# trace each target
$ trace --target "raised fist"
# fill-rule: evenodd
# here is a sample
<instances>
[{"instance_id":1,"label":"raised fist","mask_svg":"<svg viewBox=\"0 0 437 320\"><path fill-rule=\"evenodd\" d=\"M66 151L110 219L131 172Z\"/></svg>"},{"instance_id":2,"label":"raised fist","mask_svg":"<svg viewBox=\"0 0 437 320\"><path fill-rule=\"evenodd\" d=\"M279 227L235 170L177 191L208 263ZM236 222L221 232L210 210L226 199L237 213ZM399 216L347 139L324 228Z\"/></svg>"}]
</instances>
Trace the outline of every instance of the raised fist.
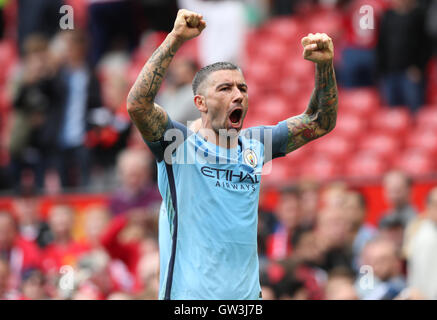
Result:
<instances>
[{"instance_id":1,"label":"raised fist","mask_svg":"<svg viewBox=\"0 0 437 320\"><path fill-rule=\"evenodd\" d=\"M175 36L184 41L189 40L196 37L201 34L202 30L206 27L206 23L203 19L203 16L194 12L183 9L179 10L175 21L173 30L172 32Z\"/></svg>"},{"instance_id":2,"label":"raised fist","mask_svg":"<svg viewBox=\"0 0 437 320\"><path fill-rule=\"evenodd\" d=\"M318 33L314 34L310 33L307 37L302 38L301 42L304 49L303 54L304 59L317 63L332 62L334 54L334 49L332 40L329 36L324 33Z\"/></svg>"}]
</instances>

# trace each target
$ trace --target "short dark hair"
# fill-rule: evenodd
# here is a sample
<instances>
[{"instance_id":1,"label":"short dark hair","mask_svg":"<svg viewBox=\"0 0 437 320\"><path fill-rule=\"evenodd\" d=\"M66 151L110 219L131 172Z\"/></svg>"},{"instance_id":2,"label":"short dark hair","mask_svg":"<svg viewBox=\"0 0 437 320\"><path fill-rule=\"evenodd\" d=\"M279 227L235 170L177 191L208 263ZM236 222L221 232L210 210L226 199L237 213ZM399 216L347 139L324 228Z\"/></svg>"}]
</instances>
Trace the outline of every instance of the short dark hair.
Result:
<instances>
[{"instance_id":1,"label":"short dark hair","mask_svg":"<svg viewBox=\"0 0 437 320\"><path fill-rule=\"evenodd\" d=\"M283 186L279 189L279 193L281 196L286 195L291 195L297 197L295 198L299 198L301 194L299 187L297 185L291 184L293 185L287 185Z\"/></svg>"},{"instance_id":2,"label":"short dark hair","mask_svg":"<svg viewBox=\"0 0 437 320\"><path fill-rule=\"evenodd\" d=\"M223 70L241 70L238 66L230 62L217 62L206 66L202 68L196 73L192 83L193 94L195 95L198 93L198 89L200 85L209 75L210 74L216 71Z\"/></svg>"}]
</instances>

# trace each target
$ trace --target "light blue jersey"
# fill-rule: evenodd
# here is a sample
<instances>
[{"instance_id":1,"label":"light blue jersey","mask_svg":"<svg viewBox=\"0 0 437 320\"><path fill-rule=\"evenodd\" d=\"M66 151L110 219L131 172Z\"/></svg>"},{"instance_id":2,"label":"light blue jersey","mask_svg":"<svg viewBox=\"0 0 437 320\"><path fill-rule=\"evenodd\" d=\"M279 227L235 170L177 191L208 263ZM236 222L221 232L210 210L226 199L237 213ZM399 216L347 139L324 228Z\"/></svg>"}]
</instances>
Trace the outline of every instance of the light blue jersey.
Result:
<instances>
[{"instance_id":1,"label":"light blue jersey","mask_svg":"<svg viewBox=\"0 0 437 320\"><path fill-rule=\"evenodd\" d=\"M273 158L285 155L288 132L285 120L274 126L252 128L241 131L238 140L238 147L231 149L225 149L206 141L201 135L193 133L181 124L170 120L163 140L148 144L156 158L158 167L158 182L163 201L160 212L159 233L159 241L161 258L160 287L159 299L206 299L213 300L260 299L259 271L257 249L257 233L259 192L262 166ZM168 135L176 129L181 135L174 141L166 141Z\"/></svg>"}]
</instances>

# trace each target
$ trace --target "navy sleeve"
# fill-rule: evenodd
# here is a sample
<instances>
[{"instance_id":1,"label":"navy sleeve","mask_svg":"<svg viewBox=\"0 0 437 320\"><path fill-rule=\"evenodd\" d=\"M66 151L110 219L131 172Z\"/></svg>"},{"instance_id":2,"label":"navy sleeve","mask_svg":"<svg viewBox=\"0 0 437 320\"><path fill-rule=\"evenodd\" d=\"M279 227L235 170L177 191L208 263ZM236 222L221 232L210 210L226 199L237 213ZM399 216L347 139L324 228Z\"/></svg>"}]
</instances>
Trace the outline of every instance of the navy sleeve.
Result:
<instances>
[{"instance_id":1,"label":"navy sleeve","mask_svg":"<svg viewBox=\"0 0 437 320\"><path fill-rule=\"evenodd\" d=\"M165 149L177 139L174 134L169 133L169 130L175 129L177 130L176 135L183 136L182 143L188 136L190 131L187 127L177 121L173 121L168 115L168 121L167 126L161 139L153 142L144 140L154 155L157 162L163 161L164 157Z\"/></svg>"}]
</instances>

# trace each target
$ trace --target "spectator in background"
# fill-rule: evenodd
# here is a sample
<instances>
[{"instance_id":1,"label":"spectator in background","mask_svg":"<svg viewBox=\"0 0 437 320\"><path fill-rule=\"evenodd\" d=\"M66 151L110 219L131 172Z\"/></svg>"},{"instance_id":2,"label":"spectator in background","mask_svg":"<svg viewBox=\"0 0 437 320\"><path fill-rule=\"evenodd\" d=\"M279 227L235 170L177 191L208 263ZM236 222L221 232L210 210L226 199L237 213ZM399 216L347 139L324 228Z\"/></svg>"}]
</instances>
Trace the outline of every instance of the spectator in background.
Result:
<instances>
[{"instance_id":1,"label":"spectator in background","mask_svg":"<svg viewBox=\"0 0 437 320\"><path fill-rule=\"evenodd\" d=\"M299 225L300 215L299 190L296 186L289 186L281 189L280 191L280 195L277 207L274 213L277 220L273 233L267 237L267 250L266 254L269 259L280 260L284 259L290 256L292 253L291 239L293 234Z\"/></svg>"},{"instance_id":2,"label":"spectator in background","mask_svg":"<svg viewBox=\"0 0 437 320\"><path fill-rule=\"evenodd\" d=\"M326 272L319 267L323 262L323 252L322 252L315 236L314 230L307 227L308 228L301 228L295 231L292 238L293 253L292 257L287 262L294 265L293 273L296 278L303 282L308 293L308 298L311 300L318 300L323 299L323 292L322 288L324 287L327 275Z\"/></svg>"},{"instance_id":3,"label":"spectator in background","mask_svg":"<svg viewBox=\"0 0 437 320\"><path fill-rule=\"evenodd\" d=\"M426 208L424 216L418 224L415 220L408 225L408 230L410 234L410 238L408 242L408 286L417 289L428 299L437 299L437 214L437 188L433 188L428 195L426 203Z\"/></svg>"},{"instance_id":4,"label":"spectator in background","mask_svg":"<svg viewBox=\"0 0 437 320\"><path fill-rule=\"evenodd\" d=\"M0 257L0 300L17 300L21 298L21 296L17 290L11 289L10 273L10 269L8 260L5 259Z\"/></svg>"},{"instance_id":5,"label":"spectator in background","mask_svg":"<svg viewBox=\"0 0 437 320\"><path fill-rule=\"evenodd\" d=\"M115 215L122 214L133 208L145 208L154 211L160 206L161 197L154 182L152 181L151 172L151 159L148 152L143 149L139 149L131 150L127 149L119 155L117 163L117 171L120 182L120 186L110 198L109 203L110 211Z\"/></svg>"},{"instance_id":6,"label":"spectator in background","mask_svg":"<svg viewBox=\"0 0 437 320\"><path fill-rule=\"evenodd\" d=\"M358 260L360 256L362 250L367 242L375 236L377 231L374 227L370 225L365 222L366 212L366 202L364 197L360 192L351 191L346 193L344 205L345 217L349 220L350 226L350 237L351 241L353 241L352 245L353 257L353 267L355 271L358 271Z\"/></svg>"},{"instance_id":7,"label":"spectator in background","mask_svg":"<svg viewBox=\"0 0 437 320\"><path fill-rule=\"evenodd\" d=\"M84 228L85 238L90 247L97 250L101 249L101 245L100 240L102 234L106 228L110 220L111 215L108 209L104 206L97 205L93 205L85 209L84 213L85 219L83 227Z\"/></svg>"},{"instance_id":8,"label":"spectator in background","mask_svg":"<svg viewBox=\"0 0 437 320\"><path fill-rule=\"evenodd\" d=\"M40 33L50 38L59 30L60 9L64 2L63 0L18 0L18 15L17 19L18 23L17 29L18 33L18 45L21 54L25 51L24 44L29 35L36 33Z\"/></svg>"},{"instance_id":9,"label":"spectator in background","mask_svg":"<svg viewBox=\"0 0 437 320\"><path fill-rule=\"evenodd\" d=\"M437 19L435 18L437 15L437 2L435 1L430 1L429 7L427 11L426 18L426 29L428 33L432 39L433 49L433 54L437 53Z\"/></svg>"},{"instance_id":10,"label":"spectator in background","mask_svg":"<svg viewBox=\"0 0 437 320\"><path fill-rule=\"evenodd\" d=\"M327 282L324 288L324 296L325 300L358 300L357 293L354 286L354 275L347 270L341 269L337 269L332 271L329 275Z\"/></svg>"},{"instance_id":11,"label":"spectator in background","mask_svg":"<svg viewBox=\"0 0 437 320\"><path fill-rule=\"evenodd\" d=\"M321 193L320 201L321 203L321 207L325 209L333 208L337 209L342 208L345 200L345 196L348 190L347 185L343 182L338 181L331 183L324 187Z\"/></svg>"},{"instance_id":12,"label":"spectator in background","mask_svg":"<svg viewBox=\"0 0 437 320\"><path fill-rule=\"evenodd\" d=\"M88 4L88 10L89 24L90 42L93 44L90 49L90 59L92 67L96 66L102 56L108 51L115 48L120 49L120 47L129 51L133 50L138 43L138 36L135 27L133 16L133 9L131 1L123 0L87 0Z\"/></svg>"},{"instance_id":13,"label":"spectator in background","mask_svg":"<svg viewBox=\"0 0 437 320\"><path fill-rule=\"evenodd\" d=\"M134 278L133 292L139 293L148 288L149 284L142 281L149 280L153 281L152 285L157 285L154 281L153 275L148 278L144 275L151 275L148 271L144 269L147 259L151 259L152 264L158 263L159 259L155 261L156 255L158 252L157 233L156 229L157 221L157 216L140 209L133 209L125 214L113 218L106 230L101 237L101 242L104 247L112 259L119 259L126 265L130 273Z\"/></svg>"},{"instance_id":14,"label":"spectator in background","mask_svg":"<svg viewBox=\"0 0 437 320\"><path fill-rule=\"evenodd\" d=\"M43 273L38 269L33 268L24 271L22 275L22 280L21 291L23 300L44 300L49 299L48 293L46 292L45 285L45 278Z\"/></svg>"},{"instance_id":15,"label":"spectator in background","mask_svg":"<svg viewBox=\"0 0 437 320\"><path fill-rule=\"evenodd\" d=\"M10 142L11 169L17 189L21 188L24 173L29 169L33 173L32 184L41 190L44 186L44 182L46 169L54 165L53 158L56 151L56 140L60 115L60 104L62 100L61 90L55 71L51 66L48 48L48 40L43 36L35 34L25 39L23 65L17 74L13 84L15 88L13 103L14 111L14 120L11 131Z\"/></svg>"},{"instance_id":16,"label":"spectator in background","mask_svg":"<svg viewBox=\"0 0 437 320\"><path fill-rule=\"evenodd\" d=\"M329 272L338 267L341 267L352 271L352 244L349 237L350 233L350 224L342 208L328 207L321 210L317 218L315 229L316 242L323 255L322 262L319 266L326 271Z\"/></svg>"},{"instance_id":17,"label":"spectator in background","mask_svg":"<svg viewBox=\"0 0 437 320\"><path fill-rule=\"evenodd\" d=\"M431 40L427 35L425 29L425 15L423 11L417 4L417 0L392 0L392 9L386 11L381 18L377 48L377 66L381 79L382 93L388 105L392 106L407 105L412 112L416 112L425 102L425 73L427 64L430 57L431 49Z\"/></svg>"},{"instance_id":18,"label":"spectator in background","mask_svg":"<svg viewBox=\"0 0 437 320\"><path fill-rule=\"evenodd\" d=\"M238 65L242 65L242 55L245 44L245 37L247 30L247 22L245 9L243 1L217 0L178 0L178 7L197 12L200 12L203 16L204 20L208 22L208 28L205 28L199 38L199 57L201 66L205 66L220 61L226 61L234 63Z\"/></svg>"},{"instance_id":19,"label":"spectator in background","mask_svg":"<svg viewBox=\"0 0 437 320\"><path fill-rule=\"evenodd\" d=\"M319 198L320 186L318 182L314 180L304 180L298 183L300 198L300 203L301 212L299 225L306 227L310 227L314 226L319 208Z\"/></svg>"},{"instance_id":20,"label":"spectator in background","mask_svg":"<svg viewBox=\"0 0 437 320\"><path fill-rule=\"evenodd\" d=\"M81 30L71 30L64 33L67 49L67 54L65 62L61 69L60 74L65 87L63 109L63 113L59 135L59 149L57 162L59 173L63 187L76 187L80 186L84 187L89 184L89 178L90 160L89 151L85 144L85 138L88 127L89 114L91 110L102 105L100 93L100 84L94 72L87 65L86 59L87 47L87 41L86 36Z\"/></svg>"},{"instance_id":21,"label":"spectator in background","mask_svg":"<svg viewBox=\"0 0 437 320\"><path fill-rule=\"evenodd\" d=\"M201 116L194 104L192 88L192 81L198 69L196 62L188 58L180 58L173 61L169 68L167 78L165 90L160 93L157 98L157 103L164 106L172 120L185 124L189 121L193 121Z\"/></svg>"},{"instance_id":22,"label":"spectator in background","mask_svg":"<svg viewBox=\"0 0 437 320\"><path fill-rule=\"evenodd\" d=\"M405 280L401 272L401 266L400 251L394 242L384 238L375 238L366 244L362 252L361 259L361 265L366 265L372 267L373 273L365 273L356 279L356 288L360 298L366 300L390 300L396 297L405 287ZM372 277L372 279L363 279L363 277Z\"/></svg>"},{"instance_id":23,"label":"spectator in background","mask_svg":"<svg viewBox=\"0 0 437 320\"><path fill-rule=\"evenodd\" d=\"M378 234L381 238L385 238L391 241L396 244L397 247L401 248L403 244L404 234L405 225L403 223L399 218L395 218L391 219L387 219L381 222L378 227Z\"/></svg>"},{"instance_id":24,"label":"spectator in background","mask_svg":"<svg viewBox=\"0 0 437 320\"><path fill-rule=\"evenodd\" d=\"M402 172L394 170L387 173L384 177L383 182L384 194L387 201L391 208L389 211L383 214L379 224L391 224L391 221L399 220L404 227L416 216L416 211L411 204L411 193L412 179Z\"/></svg>"},{"instance_id":25,"label":"spectator in background","mask_svg":"<svg viewBox=\"0 0 437 320\"><path fill-rule=\"evenodd\" d=\"M58 276L60 268L65 265L76 267L78 261L81 256L90 250L90 245L76 241L73 236L74 218L74 210L71 206L64 204L57 204L52 207L49 212L49 224L53 237L53 241L44 248L43 255L43 269L50 278Z\"/></svg>"},{"instance_id":26,"label":"spectator in background","mask_svg":"<svg viewBox=\"0 0 437 320\"><path fill-rule=\"evenodd\" d=\"M92 177L91 182L93 190L101 190L105 192L114 188L116 183L115 174L116 157L118 153L125 149L128 144L128 140L132 132L132 125L126 107L126 97L128 93L128 83L126 79L130 60L128 55L122 52L113 52L104 56L97 68L102 89L103 106L95 109L91 112L89 120L90 128L87 134L86 145L91 149L93 161Z\"/></svg>"},{"instance_id":27,"label":"spectator in background","mask_svg":"<svg viewBox=\"0 0 437 320\"><path fill-rule=\"evenodd\" d=\"M17 218L18 226L18 231L21 237L29 241L36 243L40 248L44 248L52 239L48 224L41 218L40 206L39 199L33 193L24 193L14 199L13 206L14 204L14 211Z\"/></svg>"},{"instance_id":28,"label":"spectator in background","mask_svg":"<svg viewBox=\"0 0 437 320\"><path fill-rule=\"evenodd\" d=\"M12 290L17 290L21 283L22 272L27 269L40 267L41 261L41 255L39 249L35 244L20 237L17 231L17 228L15 220L9 212L2 211L0 214L0 259L8 262L10 278L9 289Z\"/></svg>"},{"instance_id":29,"label":"spectator in background","mask_svg":"<svg viewBox=\"0 0 437 320\"><path fill-rule=\"evenodd\" d=\"M341 53L341 65L338 65L339 69L339 83L343 86L347 88L367 86L374 86L376 78L376 54L375 50L378 34L376 29L379 23L379 19L386 4L386 0L354 0L347 2L344 9L344 19L343 23L345 32L345 37L343 38L345 42L344 47ZM360 9L369 5L372 9L371 13L372 17L364 21L365 17ZM365 28L362 24L364 22L373 22L373 26L369 25Z\"/></svg>"}]
</instances>

